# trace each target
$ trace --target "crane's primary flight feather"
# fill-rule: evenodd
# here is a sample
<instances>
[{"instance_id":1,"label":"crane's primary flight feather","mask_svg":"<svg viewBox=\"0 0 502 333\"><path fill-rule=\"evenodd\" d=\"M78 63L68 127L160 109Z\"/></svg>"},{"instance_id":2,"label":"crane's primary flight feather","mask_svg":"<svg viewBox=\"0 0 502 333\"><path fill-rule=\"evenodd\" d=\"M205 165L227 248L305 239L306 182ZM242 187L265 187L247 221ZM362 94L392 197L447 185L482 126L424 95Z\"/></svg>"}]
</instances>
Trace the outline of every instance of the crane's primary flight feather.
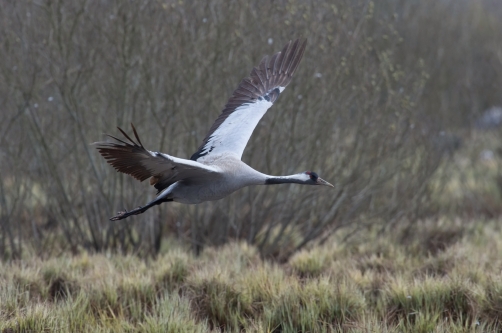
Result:
<instances>
[{"instance_id":1,"label":"crane's primary flight feather","mask_svg":"<svg viewBox=\"0 0 502 333\"><path fill-rule=\"evenodd\" d=\"M298 38L294 43L290 41L281 52L276 53L269 61L269 57L265 56L258 66L251 71L250 76L242 80L223 110L210 129L198 151L192 155L191 160L200 161L209 155L224 152L232 152L240 159L250 137L255 127L266 112L273 104L281 93L290 82L303 56L306 46L306 40L301 43Z\"/></svg>"}]
</instances>

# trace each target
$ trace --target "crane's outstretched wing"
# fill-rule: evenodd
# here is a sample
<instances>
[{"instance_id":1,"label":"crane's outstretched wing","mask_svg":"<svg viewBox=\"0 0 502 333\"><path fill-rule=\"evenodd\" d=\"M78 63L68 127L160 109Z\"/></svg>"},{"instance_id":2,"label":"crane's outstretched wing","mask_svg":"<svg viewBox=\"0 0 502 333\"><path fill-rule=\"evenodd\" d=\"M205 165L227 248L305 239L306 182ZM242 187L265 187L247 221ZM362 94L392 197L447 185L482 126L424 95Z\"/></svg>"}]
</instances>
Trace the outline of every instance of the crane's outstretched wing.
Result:
<instances>
[{"instance_id":1,"label":"crane's outstretched wing","mask_svg":"<svg viewBox=\"0 0 502 333\"><path fill-rule=\"evenodd\" d=\"M213 168L194 161L178 158L165 154L157 152L152 152L144 148L133 125L131 124L137 143L133 140L120 128L118 128L129 141L127 142L110 135L107 135L119 142L99 142L95 143L99 152L106 160L111 165L118 171L132 176L140 181L150 178L150 184L155 186L159 193L166 188L177 181L189 178L193 180L199 177L206 177L211 174L213 174L218 171Z\"/></svg>"},{"instance_id":2,"label":"crane's outstretched wing","mask_svg":"<svg viewBox=\"0 0 502 333\"><path fill-rule=\"evenodd\" d=\"M260 64L251 71L250 75L241 82L229 100L221 114L216 120L197 152L192 155L191 160L202 162L211 155L226 152L234 153L240 159L251 134L261 118L277 99L280 94L291 80L303 56L306 45L306 40L302 42L298 39L292 43L291 41L284 47L282 51L275 54L269 59L268 55L264 57Z\"/></svg>"}]
</instances>

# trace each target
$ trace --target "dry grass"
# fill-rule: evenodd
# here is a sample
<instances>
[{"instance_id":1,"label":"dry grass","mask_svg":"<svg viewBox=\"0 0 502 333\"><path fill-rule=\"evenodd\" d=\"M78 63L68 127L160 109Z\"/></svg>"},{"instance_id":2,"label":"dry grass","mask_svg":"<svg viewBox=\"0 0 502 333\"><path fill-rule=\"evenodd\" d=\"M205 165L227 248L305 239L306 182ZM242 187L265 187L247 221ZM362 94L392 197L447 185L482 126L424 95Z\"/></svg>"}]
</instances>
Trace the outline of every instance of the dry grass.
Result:
<instances>
[{"instance_id":1,"label":"dry grass","mask_svg":"<svg viewBox=\"0 0 502 333\"><path fill-rule=\"evenodd\" d=\"M499 275L502 232L498 220L485 222L444 220L439 223L428 221L416 225L416 238L403 242L407 230L397 230L392 234L382 236L370 231L362 233L359 243L341 243L339 238L333 238L325 245L301 251L284 264L263 261L255 248L243 243L231 243L220 248L208 248L198 258L186 253L188 249L178 246L165 250L157 258L146 261L135 256L82 254L48 259L32 256L10 263L3 263L0 269L0 332L21 331L126 332L203 332L210 331L241 332L329 332L340 331L365 332L371 327L371 332L478 332L497 331L502 323L502 283ZM447 243L439 250L427 251L425 240L446 228L462 229L463 233L456 241Z\"/></svg>"}]
</instances>

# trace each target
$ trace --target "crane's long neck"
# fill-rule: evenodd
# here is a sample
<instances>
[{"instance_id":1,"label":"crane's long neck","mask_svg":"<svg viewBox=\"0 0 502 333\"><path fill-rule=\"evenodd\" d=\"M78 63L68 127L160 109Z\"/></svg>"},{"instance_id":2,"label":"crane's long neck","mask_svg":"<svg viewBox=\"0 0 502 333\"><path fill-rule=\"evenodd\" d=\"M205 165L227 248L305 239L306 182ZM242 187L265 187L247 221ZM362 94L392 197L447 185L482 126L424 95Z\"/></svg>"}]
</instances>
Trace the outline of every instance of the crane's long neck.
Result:
<instances>
[{"instance_id":1,"label":"crane's long neck","mask_svg":"<svg viewBox=\"0 0 502 333\"><path fill-rule=\"evenodd\" d=\"M242 186L255 185L266 185L285 184L292 183L312 185L312 181L310 180L310 176L305 173L301 173L290 175L278 176L268 175L255 170L243 162L239 161L238 167L241 175L243 175L241 181L244 185Z\"/></svg>"},{"instance_id":2,"label":"crane's long neck","mask_svg":"<svg viewBox=\"0 0 502 333\"><path fill-rule=\"evenodd\" d=\"M267 176L265 180L265 185L269 185L282 184L292 183L305 184L308 179L308 177L301 177L300 175L296 174L295 175L279 176Z\"/></svg>"}]
</instances>

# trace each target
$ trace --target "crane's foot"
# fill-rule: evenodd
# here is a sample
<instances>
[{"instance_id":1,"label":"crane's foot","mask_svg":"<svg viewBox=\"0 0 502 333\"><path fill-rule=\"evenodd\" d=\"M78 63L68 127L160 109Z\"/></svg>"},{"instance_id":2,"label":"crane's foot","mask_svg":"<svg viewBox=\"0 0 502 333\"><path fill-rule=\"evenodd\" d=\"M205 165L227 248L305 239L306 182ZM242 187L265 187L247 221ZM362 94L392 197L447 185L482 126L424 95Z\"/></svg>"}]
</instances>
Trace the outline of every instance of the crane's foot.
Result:
<instances>
[{"instance_id":1,"label":"crane's foot","mask_svg":"<svg viewBox=\"0 0 502 333\"><path fill-rule=\"evenodd\" d=\"M114 216L109 219L111 221L115 221L119 220L124 219L132 215L135 215L143 213L148 208L139 206L139 207L133 210L128 212L127 210L121 211L117 213L118 214Z\"/></svg>"},{"instance_id":2,"label":"crane's foot","mask_svg":"<svg viewBox=\"0 0 502 333\"><path fill-rule=\"evenodd\" d=\"M116 213L118 214L114 216L109 219L111 221L115 221L123 219L129 216L127 210L123 210L125 211L120 211Z\"/></svg>"}]
</instances>

